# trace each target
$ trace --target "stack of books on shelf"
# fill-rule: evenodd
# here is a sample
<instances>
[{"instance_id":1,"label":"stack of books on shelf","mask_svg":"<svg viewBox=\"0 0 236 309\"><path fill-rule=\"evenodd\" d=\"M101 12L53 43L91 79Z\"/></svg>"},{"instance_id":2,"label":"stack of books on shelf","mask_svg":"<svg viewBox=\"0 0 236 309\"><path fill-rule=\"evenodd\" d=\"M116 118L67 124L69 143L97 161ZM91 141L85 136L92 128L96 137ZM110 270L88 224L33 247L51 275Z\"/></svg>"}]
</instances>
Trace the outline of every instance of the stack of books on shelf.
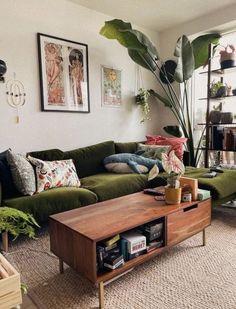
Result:
<instances>
[{"instance_id":1,"label":"stack of books on shelf","mask_svg":"<svg viewBox=\"0 0 236 309\"><path fill-rule=\"evenodd\" d=\"M112 270L117 268L124 264L124 259L119 246L120 235L118 234L113 237L107 240L103 241L98 244L96 249L97 253L97 269L100 270L107 268Z\"/></svg>"},{"instance_id":2,"label":"stack of books on shelf","mask_svg":"<svg viewBox=\"0 0 236 309\"><path fill-rule=\"evenodd\" d=\"M234 127L227 127L217 126L213 126L212 128L211 126L210 143L210 148L213 149L218 150L222 150L235 151L236 149L236 128Z\"/></svg>"},{"instance_id":3,"label":"stack of books on shelf","mask_svg":"<svg viewBox=\"0 0 236 309\"><path fill-rule=\"evenodd\" d=\"M160 247L164 245L163 234L163 221L157 220L150 223L145 224L135 229L126 232L119 235L118 234L111 238L104 241L99 242L96 249L97 253L97 270L100 271L109 270L113 270L123 265L127 261L131 260L145 253L150 252L155 249Z\"/></svg>"}]
</instances>

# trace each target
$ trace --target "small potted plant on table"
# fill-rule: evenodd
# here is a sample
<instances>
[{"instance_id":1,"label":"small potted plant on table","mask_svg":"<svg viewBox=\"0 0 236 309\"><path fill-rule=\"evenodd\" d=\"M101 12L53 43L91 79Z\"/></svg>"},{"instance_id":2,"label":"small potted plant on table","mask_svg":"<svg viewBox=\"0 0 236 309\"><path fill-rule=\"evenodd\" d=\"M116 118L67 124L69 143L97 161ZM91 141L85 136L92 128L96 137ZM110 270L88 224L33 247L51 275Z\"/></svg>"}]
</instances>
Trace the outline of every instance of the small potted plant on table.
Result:
<instances>
[{"instance_id":1,"label":"small potted plant on table","mask_svg":"<svg viewBox=\"0 0 236 309\"><path fill-rule=\"evenodd\" d=\"M169 175L167 178L167 185L165 188L165 200L167 204L179 204L181 200L181 196L182 190L181 190L179 178L184 174L185 170L184 164L182 162L175 154L174 150L172 150L169 154L163 153L162 154L162 164L164 169Z\"/></svg>"}]
</instances>

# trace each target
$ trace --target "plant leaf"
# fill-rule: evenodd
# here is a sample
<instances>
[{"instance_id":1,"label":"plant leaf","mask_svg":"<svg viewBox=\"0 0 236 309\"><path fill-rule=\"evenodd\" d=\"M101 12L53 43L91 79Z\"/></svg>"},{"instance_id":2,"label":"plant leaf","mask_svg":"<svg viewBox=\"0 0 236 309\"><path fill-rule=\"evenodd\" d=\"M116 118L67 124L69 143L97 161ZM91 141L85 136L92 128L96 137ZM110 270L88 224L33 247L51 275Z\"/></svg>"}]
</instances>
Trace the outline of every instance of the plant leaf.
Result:
<instances>
[{"instance_id":1,"label":"plant leaf","mask_svg":"<svg viewBox=\"0 0 236 309\"><path fill-rule=\"evenodd\" d=\"M151 88L149 91L150 94L157 98L167 107L172 108L172 103L166 98L162 96L153 90Z\"/></svg>"},{"instance_id":2,"label":"plant leaf","mask_svg":"<svg viewBox=\"0 0 236 309\"><path fill-rule=\"evenodd\" d=\"M178 59L177 66L175 71L174 78L177 82L181 83L187 80L192 77L194 70L194 60L193 49L191 44L187 37L184 35L178 39L175 50L174 54Z\"/></svg>"},{"instance_id":3,"label":"plant leaf","mask_svg":"<svg viewBox=\"0 0 236 309\"><path fill-rule=\"evenodd\" d=\"M99 33L109 39L116 39L121 45L125 46L128 50L129 55L133 61L147 69L153 72L156 70L156 62L159 58L156 48L145 34L137 30L133 30L130 23L126 23L119 19L115 19L110 21L106 21L104 26L101 29Z\"/></svg>"},{"instance_id":4,"label":"plant leaf","mask_svg":"<svg viewBox=\"0 0 236 309\"><path fill-rule=\"evenodd\" d=\"M209 34L208 34L200 36L193 40L191 44L193 49L195 64L195 69L196 69L202 66L206 65L209 57L208 52L208 48L209 44L212 44L217 45L221 36L219 33L211 33Z\"/></svg>"},{"instance_id":5,"label":"plant leaf","mask_svg":"<svg viewBox=\"0 0 236 309\"><path fill-rule=\"evenodd\" d=\"M172 125L167 126L163 127L164 131L171 135L176 137L180 137L182 136L182 132L180 131L180 127L175 125L176 126Z\"/></svg>"},{"instance_id":6,"label":"plant leaf","mask_svg":"<svg viewBox=\"0 0 236 309\"><path fill-rule=\"evenodd\" d=\"M119 43L127 48L130 48L139 50L144 52L148 49L141 43L140 43L136 35L134 33L124 30L132 30L132 27L130 23L126 23L121 20L117 19L113 19L115 20L106 21L104 26L101 28L100 33L102 35L109 39L114 39L118 40Z\"/></svg>"}]
</instances>

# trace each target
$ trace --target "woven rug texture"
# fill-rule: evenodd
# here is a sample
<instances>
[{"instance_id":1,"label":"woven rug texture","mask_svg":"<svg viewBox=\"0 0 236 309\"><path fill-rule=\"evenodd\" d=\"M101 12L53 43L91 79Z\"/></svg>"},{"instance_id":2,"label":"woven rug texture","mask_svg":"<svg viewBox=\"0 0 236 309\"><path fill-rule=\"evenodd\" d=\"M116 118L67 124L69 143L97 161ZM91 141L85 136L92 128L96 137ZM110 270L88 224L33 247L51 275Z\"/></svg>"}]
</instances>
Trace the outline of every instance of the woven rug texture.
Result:
<instances>
[{"instance_id":1,"label":"woven rug texture","mask_svg":"<svg viewBox=\"0 0 236 309\"><path fill-rule=\"evenodd\" d=\"M236 309L236 209L216 208L213 213L212 225L206 229L207 241L206 247L202 247L202 232L174 247L150 261L136 268L131 272L111 283L105 287L105 308L114 309ZM59 274L58 259L49 251L49 238L47 232L34 240L24 240L13 242L6 256L13 265L20 271L22 280L29 288L28 295L40 309L81 309L98 308L98 291L94 285L66 265L64 274Z\"/></svg>"}]
</instances>

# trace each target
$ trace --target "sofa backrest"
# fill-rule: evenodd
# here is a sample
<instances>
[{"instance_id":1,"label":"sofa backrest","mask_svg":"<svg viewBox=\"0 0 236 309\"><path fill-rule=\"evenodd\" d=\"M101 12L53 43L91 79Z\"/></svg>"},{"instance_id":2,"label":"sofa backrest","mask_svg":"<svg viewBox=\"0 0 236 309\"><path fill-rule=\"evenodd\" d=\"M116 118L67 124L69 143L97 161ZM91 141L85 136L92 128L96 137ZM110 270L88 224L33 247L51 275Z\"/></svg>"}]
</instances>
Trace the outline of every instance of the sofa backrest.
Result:
<instances>
[{"instance_id":1,"label":"sofa backrest","mask_svg":"<svg viewBox=\"0 0 236 309\"><path fill-rule=\"evenodd\" d=\"M50 150L34 151L27 154L38 159L45 161L63 160L64 154L64 152L59 149L48 149Z\"/></svg>"},{"instance_id":2,"label":"sofa backrest","mask_svg":"<svg viewBox=\"0 0 236 309\"><path fill-rule=\"evenodd\" d=\"M116 143L115 144L115 152L118 153L135 153L137 150L138 144L140 143L136 142L126 142L122 143L118 142Z\"/></svg>"},{"instance_id":3,"label":"sofa backrest","mask_svg":"<svg viewBox=\"0 0 236 309\"><path fill-rule=\"evenodd\" d=\"M113 141L107 141L105 142L86 147L64 152L64 159L72 159L74 162L78 176L81 178L96 174L98 173L105 172L105 169L103 163L104 158L110 155L115 154L115 145Z\"/></svg>"}]
</instances>

